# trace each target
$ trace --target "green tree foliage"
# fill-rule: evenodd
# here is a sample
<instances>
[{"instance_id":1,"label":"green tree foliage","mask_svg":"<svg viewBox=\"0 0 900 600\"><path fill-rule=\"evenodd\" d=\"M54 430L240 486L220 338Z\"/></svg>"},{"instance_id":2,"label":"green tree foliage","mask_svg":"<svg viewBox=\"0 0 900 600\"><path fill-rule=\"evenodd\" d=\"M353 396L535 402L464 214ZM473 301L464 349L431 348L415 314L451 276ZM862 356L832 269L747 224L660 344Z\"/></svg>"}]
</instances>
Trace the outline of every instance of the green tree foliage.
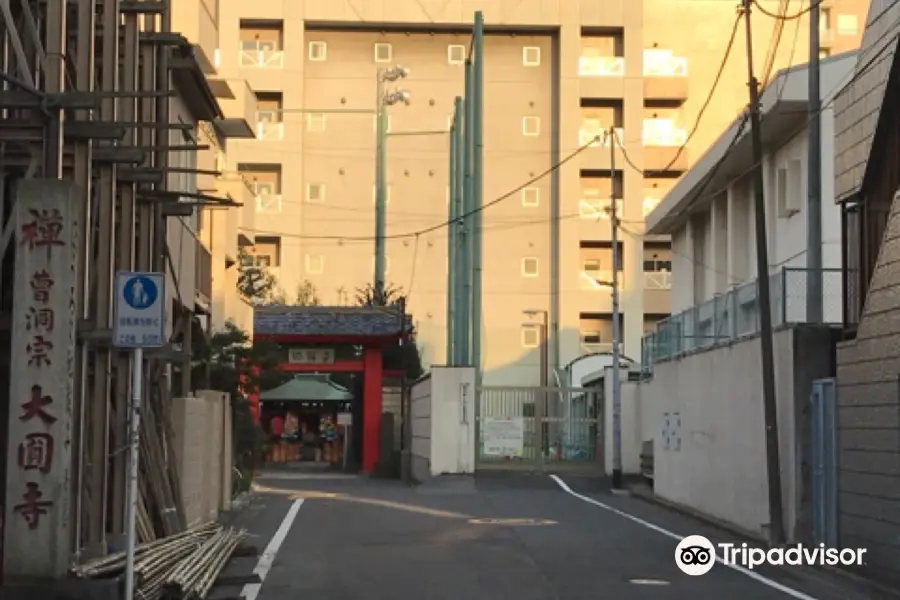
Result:
<instances>
[{"instance_id":1,"label":"green tree foliage","mask_svg":"<svg viewBox=\"0 0 900 600\"><path fill-rule=\"evenodd\" d=\"M307 280L305 280L298 285L296 293L295 304L299 306L320 306L321 302L316 288L314 284Z\"/></svg>"},{"instance_id":2,"label":"green tree foliage","mask_svg":"<svg viewBox=\"0 0 900 600\"><path fill-rule=\"evenodd\" d=\"M242 471L252 468L263 452L265 439L262 430L253 420L249 404L244 395L280 385L285 377L277 369L277 365L282 361L283 351L277 344L270 342L253 342L249 335L229 320L222 331L214 332L207 343L194 355L198 366L195 370L194 381L203 383L197 389L211 389L228 393L231 399L233 431L236 463Z\"/></svg>"},{"instance_id":3,"label":"green tree foliage","mask_svg":"<svg viewBox=\"0 0 900 600\"><path fill-rule=\"evenodd\" d=\"M254 306L272 303L277 303L279 290L276 278L271 273L266 266L257 263L252 255L241 249L239 254L237 288L243 299Z\"/></svg>"},{"instance_id":4,"label":"green tree foliage","mask_svg":"<svg viewBox=\"0 0 900 600\"><path fill-rule=\"evenodd\" d=\"M419 378L424 372L421 361L421 357L415 339L415 331L414 328L402 345L385 347L383 362L385 369L402 370L407 378L413 380ZM372 284L356 289L356 301L359 306L372 307L378 307L397 306L405 298L402 288L393 284L389 284L380 289Z\"/></svg>"}]
</instances>

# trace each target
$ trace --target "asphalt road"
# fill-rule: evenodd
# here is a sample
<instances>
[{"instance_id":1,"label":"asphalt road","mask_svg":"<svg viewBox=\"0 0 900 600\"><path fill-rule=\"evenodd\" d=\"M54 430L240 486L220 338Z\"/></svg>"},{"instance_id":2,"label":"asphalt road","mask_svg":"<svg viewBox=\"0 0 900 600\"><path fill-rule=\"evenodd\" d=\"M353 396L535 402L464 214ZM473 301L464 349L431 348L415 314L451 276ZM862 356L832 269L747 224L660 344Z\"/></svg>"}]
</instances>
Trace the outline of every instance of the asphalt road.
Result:
<instances>
[{"instance_id":1,"label":"asphalt road","mask_svg":"<svg viewBox=\"0 0 900 600\"><path fill-rule=\"evenodd\" d=\"M875 600L880 596L815 571L793 567L743 572L718 564L707 575L692 577L678 571L673 554L680 537L698 533L716 541L726 541L721 533L683 516L631 497L613 496L594 481L564 481L564 486L547 476L495 475L484 478L453 478L411 488L397 482L342 476L310 476L274 473L257 479L260 488L236 520L252 531L254 544L269 550L251 564L237 561L228 568L231 573L257 571L264 579L262 584L245 586L241 594L249 600L295 600L300 597L321 600L461 600L594 600L598 598L672 600L723 598L730 600ZM212 598L234 597L239 594L217 589Z\"/></svg>"}]
</instances>

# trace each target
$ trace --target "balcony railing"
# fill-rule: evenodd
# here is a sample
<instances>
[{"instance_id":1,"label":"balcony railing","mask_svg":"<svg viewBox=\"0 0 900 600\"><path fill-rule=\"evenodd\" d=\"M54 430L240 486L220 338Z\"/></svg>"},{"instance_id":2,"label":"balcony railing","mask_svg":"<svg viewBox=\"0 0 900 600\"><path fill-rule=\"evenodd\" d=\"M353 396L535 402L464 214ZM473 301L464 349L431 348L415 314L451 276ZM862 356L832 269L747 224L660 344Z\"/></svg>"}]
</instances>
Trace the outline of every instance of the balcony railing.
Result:
<instances>
[{"instance_id":1,"label":"balcony railing","mask_svg":"<svg viewBox=\"0 0 900 600\"><path fill-rule=\"evenodd\" d=\"M579 201L579 218L596 220L601 219L609 220L611 211L612 200L608 198L604 199L600 198L584 198ZM616 201L616 209L619 216L624 215L624 201L620 199Z\"/></svg>"},{"instance_id":2,"label":"balcony railing","mask_svg":"<svg viewBox=\"0 0 900 600\"><path fill-rule=\"evenodd\" d=\"M579 59L579 75L587 77L601 76L612 77L623 77L625 73L625 65L623 57L608 56L581 56Z\"/></svg>"},{"instance_id":3,"label":"balcony railing","mask_svg":"<svg viewBox=\"0 0 900 600\"><path fill-rule=\"evenodd\" d=\"M755 280L737 287L706 302L674 315L658 323L656 332L645 335L642 341L642 367L649 372L655 362L676 357L686 353L730 343L741 338L759 334L759 316L757 284ZM785 268L770 277L770 296L773 327L806 322L806 281L809 269ZM823 269L824 320L826 324L835 325L842 323L842 282L840 269Z\"/></svg>"},{"instance_id":4,"label":"balcony railing","mask_svg":"<svg viewBox=\"0 0 900 600\"><path fill-rule=\"evenodd\" d=\"M686 129L677 126L674 120L670 119L644 119L642 127L642 142L644 146L678 147L686 144L688 133Z\"/></svg>"},{"instance_id":5,"label":"balcony railing","mask_svg":"<svg viewBox=\"0 0 900 600\"><path fill-rule=\"evenodd\" d=\"M265 122L261 121L257 123L257 139L261 141L279 141L284 139L284 123L280 122Z\"/></svg>"},{"instance_id":6,"label":"balcony railing","mask_svg":"<svg viewBox=\"0 0 900 600\"><path fill-rule=\"evenodd\" d=\"M608 128L600 125L595 125L583 123L579 130L579 146L593 145L599 147L609 147L611 140L608 134ZM624 142L624 133L623 128L614 128L620 144Z\"/></svg>"},{"instance_id":7,"label":"balcony railing","mask_svg":"<svg viewBox=\"0 0 900 600\"><path fill-rule=\"evenodd\" d=\"M660 198L650 197L644 197L642 204L642 213L645 218L654 210L661 200Z\"/></svg>"},{"instance_id":8,"label":"balcony railing","mask_svg":"<svg viewBox=\"0 0 900 600\"><path fill-rule=\"evenodd\" d=\"M208 300L212 299L212 257L210 252L204 244L197 238L195 241L195 258L196 262L195 279L196 290Z\"/></svg>"},{"instance_id":9,"label":"balcony railing","mask_svg":"<svg viewBox=\"0 0 900 600\"><path fill-rule=\"evenodd\" d=\"M612 272L610 269L599 269L595 270L581 270L581 285L582 289L591 291L602 290L611 290ZM620 271L618 284L622 285L622 274Z\"/></svg>"},{"instance_id":10,"label":"balcony railing","mask_svg":"<svg viewBox=\"0 0 900 600\"><path fill-rule=\"evenodd\" d=\"M647 77L687 77L688 73L688 65L687 58L675 56L671 50L648 49L643 52L643 75Z\"/></svg>"},{"instance_id":11,"label":"balcony railing","mask_svg":"<svg viewBox=\"0 0 900 600\"><path fill-rule=\"evenodd\" d=\"M275 214L282 212L282 198L281 194L262 194L256 196L256 203L257 213Z\"/></svg>"},{"instance_id":12,"label":"balcony railing","mask_svg":"<svg viewBox=\"0 0 900 600\"><path fill-rule=\"evenodd\" d=\"M672 273L669 271L644 271L644 289L655 290L670 290L672 286Z\"/></svg>"},{"instance_id":13,"label":"balcony railing","mask_svg":"<svg viewBox=\"0 0 900 600\"><path fill-rule=\"evenodd\" d=\"M241 67L256 68L282 68L284 65L284 52L280 50L257 48L245 48L240 50L239 59L239 63Z\"/></svg>"},{"instance_id":14,"label":"balcony railing","mask_svg":"<svg viewBox=\"0 0 900 600\"><path fill-rule=\"evenodd\" d=\"M581 345L582 347L582 351L584 354L607 353L612 352L612 343L606 342L593 343L589 343L582 341Z\"/></svg>"}]
</instances>

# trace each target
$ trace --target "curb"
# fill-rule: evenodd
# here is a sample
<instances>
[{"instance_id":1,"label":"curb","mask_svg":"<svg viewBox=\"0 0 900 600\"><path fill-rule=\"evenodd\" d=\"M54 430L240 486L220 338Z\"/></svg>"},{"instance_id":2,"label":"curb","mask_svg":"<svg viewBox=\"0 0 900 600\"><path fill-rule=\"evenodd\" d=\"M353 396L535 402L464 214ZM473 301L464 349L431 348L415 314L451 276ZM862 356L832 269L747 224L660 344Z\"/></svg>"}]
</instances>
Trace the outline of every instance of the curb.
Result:
<instances>
[{"instance_id":1,"label":"curb","mask_svg":"<svg viewBox=\"0 0 900 600\"><path fill-rule=\"evenodd\" d=\"M665 508L695 519L737 536L767 544L768 540L764 536L743 529L725 521L712 517L694 509L665 499L658 496L643 486L633 486L627 489L631 496L651 504ZM814 573L826 574L855 585L866 586L882 594L883 600L891 599L900 600L900 589L890 587L881 583L842 569L826 566L819 567L806 567L808 576Z\"/></svg>"}]
</instances>

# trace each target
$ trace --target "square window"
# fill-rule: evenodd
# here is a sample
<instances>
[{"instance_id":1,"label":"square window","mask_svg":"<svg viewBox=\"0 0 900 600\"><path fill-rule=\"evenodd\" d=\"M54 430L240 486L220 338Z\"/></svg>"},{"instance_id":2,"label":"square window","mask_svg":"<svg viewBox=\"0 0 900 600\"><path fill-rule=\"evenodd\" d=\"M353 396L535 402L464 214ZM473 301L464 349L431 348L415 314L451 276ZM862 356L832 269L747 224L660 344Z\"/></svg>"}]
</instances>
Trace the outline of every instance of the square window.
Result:
<instances>
[{"instance_id":1,"label":"square window","mask_svg":"<svg viewBox=\"0 0 900 600\"><path fill-rule=\"evenodd\" d=\"M312 183L307 185L306 192L306 201L309 203L321 203L325 201L325 184L321 183Z\"/></svg>"},{"instance_id":2,"label":"square window","mask_svg":"<svg viewBox=\"0 0 900 600\"><path fill-rule=\"evenodd\" d=\"M541 62L541 49L538 47L531 47L527 46L523 48L523 65L531 67L540 66Z\"/></svg>"},{"instance_id":3,"label":"square window","mask_svg":"<svg viewBox=\"0 0 900 600\"><path fill-rule=\"evenodd\" d=\"M387 184L385 195L385 204L389 205L391 201L392 191L392 186ZM372 198L373 206L377 201L377 185L373 185L373 193Z\"/></svg>"},{"instance_id":4,"label":"square window","mask_svg":"<svg viewBox=\"0 0 900 600\"><path fill-rule=\"evenodd\" d=\"M521 343L523 347L532 348L538 347L540 343L539 327L535 326L526 326L528 325L522 327L521 334Z\"/></svg>"},{"instance_id":5,"label":"square window","mask_svg":"<svg viewBox=\"0 0 900 600\"><path fill-rule=\"evenodd\" d=\"M374 59L376 63L386 63L392 61L392 45L387 43L376 43L374 47Z\"/></svg>"},{"instance_id":6,"label":"square window","mask_svg":"<svg viewBox=\"0 0 900 600\"><path fill-rule=\"evenodd\" d=\"M326 130L326 115L322 113L311 113L307 115L307 130L313 132L321 132Z\"/></svg>"},{"instance_id":7,"label":"square window","mask_svg":"<svg viewBox=\"0 0 900 600\"><path fill-rule=\"evenodd\" d=\"M539 206L540 198L540 189L535 187L529 187L523 189L521 192L521 199L523 207L535 207Z\"/></svg>"},{"instance_id":8,"label":"square window","mask_svg":"<svg viewBox=\"0 0 900 600\"><path fill-rule=\"evenodd\" d=\"M310 61L325 61L327 54L327 46L326 42L320 41L311 41L309 44L309 48L308 57Z\"/></svg>"},{"instance_id":9,"label":"square window","mask_svg":"<svg viewBox=\"0 0 900 600\"><path fill-rule=\"evenodd\" d=\"M449 45L447 51L448 63L454 65L459 65L464 64L466 56L466 47L463 45Z\"/></svg>"},{"instance_id":10,"label":"square window","mask_svg":"<svg viewBox=\"0 0 900 600\"><path fill-rule=\"evenodd\" d=\"M320 254L314 255L307 254L305 257L306 272L313 274L321 274L324 270L324 256Z\"/></svg>"},{"instance_id":11,"label":"square window","mask_svg":"<svg viewBox=\"0 0 900 600\"><path fill-rule=\"evenodd\" d=\"M540 135L540 118L533 116L527 116L522 118L522 133L526 136L536 136Z\"/></svg>"},{"instance_id":12,"label":"square window","mask_svg":"<svg viewBox=\"0 0 900 600\"><path fill-rule=\"evenodd\" d=\"M537 257L524 257L521 262L521 271L523 276L528 277L538 277L538 267L539 263Z\"/></svg>"},{"instance_id":13,"label":"square window","mask_svg":"<svg viewBox=\"0 0 900 600\"><path fill-rule=\"evenodd\" d=\"M581 339L583 344L588 345L598 345L602 343L602 337L600 331L590 330L586 330L581 332Z\"/></svg>"}]
</instances>

